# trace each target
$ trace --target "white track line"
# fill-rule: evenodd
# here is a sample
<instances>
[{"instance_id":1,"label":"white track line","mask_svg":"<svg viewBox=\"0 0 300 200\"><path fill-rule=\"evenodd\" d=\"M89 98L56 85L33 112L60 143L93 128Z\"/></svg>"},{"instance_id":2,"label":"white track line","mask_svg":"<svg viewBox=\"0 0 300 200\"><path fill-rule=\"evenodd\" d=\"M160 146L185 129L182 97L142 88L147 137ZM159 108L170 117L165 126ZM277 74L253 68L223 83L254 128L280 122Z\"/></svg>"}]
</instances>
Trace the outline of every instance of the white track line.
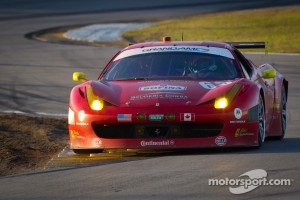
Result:
<instances>
[{"instance_id":1,"label":"white track line","mask_svg":"<svg viewBox=\"0 0 300 200\"><path fill-rule=\"evenodd\" d=\"M55 117L60 117L67 118L68 116L68 114L60 113L54 113L38 112L25 112L17 110L0 110L0 113L11 114L26 115L38 115L42 116Z\"/></svg>"}]
</instances>

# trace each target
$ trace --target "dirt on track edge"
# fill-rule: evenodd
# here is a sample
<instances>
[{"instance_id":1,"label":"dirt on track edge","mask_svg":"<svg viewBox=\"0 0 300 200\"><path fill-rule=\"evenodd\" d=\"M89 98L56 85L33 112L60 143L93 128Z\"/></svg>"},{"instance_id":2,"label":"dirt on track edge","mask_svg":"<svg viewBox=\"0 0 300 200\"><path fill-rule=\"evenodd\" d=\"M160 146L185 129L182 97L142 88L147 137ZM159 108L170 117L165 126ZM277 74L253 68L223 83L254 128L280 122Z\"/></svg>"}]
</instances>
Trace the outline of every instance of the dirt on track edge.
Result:
<instances>
[{"instance_id":1,"label":"dirt on track edge","mask_svg":"<svg viewBox=\"0 0 300 200\"><path fill-rule=\"evenodd\" d=\"M32 116L13 114L0 114L0 140L1 144L0 149L0 176L4 176L37 171L42 170L52 157L57 155L68 143L68 134L67 119L63 118Z\"/></svg>"}]
</instances>

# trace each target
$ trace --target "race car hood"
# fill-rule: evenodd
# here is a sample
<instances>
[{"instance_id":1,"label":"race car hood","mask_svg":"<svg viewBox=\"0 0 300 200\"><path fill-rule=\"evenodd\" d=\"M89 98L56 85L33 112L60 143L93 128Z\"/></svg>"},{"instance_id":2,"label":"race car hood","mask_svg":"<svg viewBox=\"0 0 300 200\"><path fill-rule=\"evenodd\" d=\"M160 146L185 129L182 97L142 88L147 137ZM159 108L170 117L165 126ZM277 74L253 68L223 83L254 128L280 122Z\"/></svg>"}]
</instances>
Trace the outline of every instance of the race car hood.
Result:
<instances>
[{"instance_id":1,"label":"race car hood","mask_svg":"<svg viewBox=\"0 0 300 200\"><path fill-rule=\"evenodd\" d=\"M183 80L185 81L177 80L141 81L92 81L91 85L95 94L104 100L116 106L125 107L129 106L134 107L149 107L158 105L161 106L173 106L198 105L207 102L225 94L231 89L233 85L242 80L243 79L238 79L234 80L214 81L195 81Z\"/></svg>"}]
</instances>

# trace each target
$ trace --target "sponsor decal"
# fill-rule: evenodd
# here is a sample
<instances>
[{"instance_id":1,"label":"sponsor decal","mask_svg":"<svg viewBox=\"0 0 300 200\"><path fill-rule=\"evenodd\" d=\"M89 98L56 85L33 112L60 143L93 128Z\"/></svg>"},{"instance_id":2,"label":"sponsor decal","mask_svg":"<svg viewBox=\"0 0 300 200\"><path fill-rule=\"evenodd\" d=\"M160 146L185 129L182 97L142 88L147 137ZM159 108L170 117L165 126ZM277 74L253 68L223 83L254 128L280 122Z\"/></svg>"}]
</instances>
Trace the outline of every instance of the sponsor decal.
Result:
<instances>
[{"instance_id":1,"label":"sponsor decal","mask_svg":"<svg viewBox=\"0 0 300 200\"><path fill-rule=\"evenodd\" d=\"M152 121L162 121L164 119L164 115L162 114L153 114L149 115L149 120Z\"/></svg>"},{"instance_id":2,"label":"sponsor decal","mask_svg":"<svg viewBox=\"0 0 300 200\"><path fill-rule=\"evenodd\" d=\"M70 130L69 133L71 138L74 139L76 138L81 139L85 139L85 137L81 136L77 130Z\"/></svg>"},{"instance_id":3,"label":"sponsor decal","mask_svg":"<svg viewBox=\"0 0 300 200\"><path fill-rule=\"evenodd\" d=\"M231 121L230 122L230 123L235 124L245 123L247 121L243 120L233 120Z\"/></svg>"},{"instance_id":4,"label":"sponsor decal","mask_svg":"<svg viewBox=\"0 0 300 200\"><path fill-rule=\"evenodd\" d=\"M208 51L210 50L206 47L187 46L165 46L167 47L161 46L163 47L151 47L142 49L143 52L158 52L175 51L192 52L203 52Z\"/></svg>"},{"instance_id":5,"label":"sponsor decal","mask_svg":"<svg viewBox=\"0 0 300 200\"><path fill-rule=\"evenodd\" d=\"M218 136L215 140L216 145L221 146L225 146L227 142L227 140L225 136Z\"/></svg>"},{"instance_id":6,"label":"sponsor decal","mask_svg":"<svg viewBox=\"0 0 300 200\"><path fill-rule=\"evenodd\" d=\"M255 169L244 173L239 176L239 178L235 179L229 179L228 177L220 179L208 179L208 185L211 186L229 186L229 191L233 194L243 194L251 191L259 187L260 186L276 186L275 191L278 186L291 186L294 179L268 179L267 177L267 173L265 170L261 169Z\"/></svg>"},{"instance_id":7,"label":"sponsor decal","mask_svg":"<svg viewBox=\"0 0 300 200\"><path fill-rule=\"evenodd\" d=\"M242 124L247 122L244 120L233 120L229 122L231 123L229 124Z\"/></svg>"},{"instance_id":8,"label":"sponsor decal","mask_svg":"<svg viewBox=\"0 0 300 200\"><path fill-rule=\"evenodd\" d=\"M180 121L195 121L195 113L180 113Z\"/></svg>"},{"instance_id":9,"label":"sponsor decal","mask_svg":"<svg viewBox=\"0 0 300 200\"><path fill-rule=\"evenodd\" d=\"M82 110L77 113L77 114L79 122L75 122L76 125L83 126L87 126L90 124L88 122L84 122L85 116L85 112L86 111Z\"/></svg>"},{"instance_id":10,"label":"sponsor decal","mask_svg":"<svg viewBox=\"0 0 300 200\"><path fill-rule=\"evenodd\" d=\"M131 122L132 120L132 114L118 114L117 117L118 122Z\"/></svg>"},{"instance_id":11,"label":"sponsor decal","mask_svg":"<svg viewBox=\"0 0 300 200\"><path fill-rule=\"evenodd\" d=\"M173 85L169 85L159 84L161 85L157 85L149 86L141 87L140 86L139 91L181 91L186 90L186 87L185 86Z\"/></svg>"},{"instance_id":12,"label":"sponsor decal","mask_svg":"<svg viewBox=\"0 0 300 200\"><path fill-rule=\"evenodd\" d=\"M78 112L78 117L79 121L82 121L80 122L84 121L85 116L85 112L86 111L82 110Z\"/></svg>"},{"instance_id":13,"label":"sponsor decal","mask_svg":"<svg viewBox=\"0 0 300 200\"><path fill-rule=\"evenodd\" d=\"M243 114L242 115L242 110L239 108L235 108L234 111L234 115L236 119L241 119Z\"/></svg>"},{"instance_id":14,"label":"sponsor decal","mask_svg":"<svg viewBox=\"0 0 300 200\"><path fill-rule=\"evenodd\" d=\"M173 140L169 140L155 141L151 141L153 140L147 141L144 140L140 142L140 144L142 147L151 146L171 146L175 145L175 142Z\"/></svg>"},{"instance_id":15,"label":"sponsor decal","mask_svg":"<svg viewBox=\"0 0 300 200\"><path fill-rule=\"evenodd\" d=\"M245 128L239 128L237 129L236 129L235 133L235 137L239 137L241 133L245 133L249 130Z\"/></svg>"},{"instance_id":16,"label":"sponsor decal","mask_svg":"<svg viewBox=\"0 0 300 200\"><path fill-rule=\"evenodd\" d=\"M166 119L169 121L171 121L175 120L175 114L171 113L169 113L166 115Z\"/></svg>"},{"instance_id":17,"label":"sponsor decal","mask_svg":"<svg viewBox=\"0 0 300 200\"><path fill-rule=\"evenodd\" d=\"M215 82L199 82L200 85L204 88L209 90L214 89L218 86L221 85L226 85L231 83L231 81L217 81Z\"/></svg>"},{"instance_id":18,"label":"sponsor decal","mask_svg":"<svg viewBox=\"0 0 300 200\"><path fill-rule=\"evenodd\" d=\"M138 113L137 115L137 119L141 121L147 120L146 119L146 114L142 113Z\"/></svg>"},{"instance_id":19,"label":"sponsor decal","mask_svg":"<svg viewBox=\"0 0 300 200\"><path fill-rule=\"evenodd\" d=\"M164 93L152 93L140 95L135 96L131 96L130 100L146 100L157 99L161 99L178 100L185 100L189 98L187 96L182 94L183 93L170 93L166 92Z\"/></svg>"},{"instance_id":20,"label":"sponsor decal","mask_svg":"<svg viewBox=\"0 0 300 200\"><path fill-rule=\"evenodd\" d=\"M235 132L235 137L248 136L253 136L254 134L253 133L249 133L247 128L238 128Z\"/></svg>"},{"instance_id":21,"label":"sponsor decal","mask_svg":"<svg viewBox=\"0 0 300 200\"><path fill-rule=\"evenodd\" d=\"M93 147L101 147L102 146L102 142L101 139L97 138L93 138L91 142Z\"/></svg>"},{"instance_id":22,"label":"sponsor decal","mask_svg":"<svg viewBox=\"0 0 300 200\"><path fill-rule=\"evenodd\" d=\"M88 126L90 124L86 122L76 122L76 125L83 126Z\"/></svg>"},{"instance_id":23,"label":"sponsor decal","mask_svg":"<svg viewBox=\"0 0 300 200\"><path fill-rule=\"evenodd\" d=\"M124 51L115 58L114 61L130 56L143 54L161 52L188 52L203 53L221 56L231 58L229 59L234 59L233 55L232 54L228 49L215 47L211 47L201 46L203 47L195 46L158 46L156 47L148 47L132 49Z\"/></svg>"},{"instance_id":24,"label":"sponsor decal","mask_svg":"<svg viewBox=\"0 0 300 200\"><path fill-rule=\"evenodd\" d=\"M274 108L279 110L280 108L280 104L276 103L274 103L273 105L273 109Z\"/></svg>"},{"instance_id":25,"label":"sponsor decal","mask_svg":"<svg viewBox=\"0 0 300 200\"><path fill-rule=\"evenodd\" d=\"M73 138L74 138L78 136L79 134L79 132L75 130L70 130L69 133L72 139Z\"/></svg>"}]
</instances>

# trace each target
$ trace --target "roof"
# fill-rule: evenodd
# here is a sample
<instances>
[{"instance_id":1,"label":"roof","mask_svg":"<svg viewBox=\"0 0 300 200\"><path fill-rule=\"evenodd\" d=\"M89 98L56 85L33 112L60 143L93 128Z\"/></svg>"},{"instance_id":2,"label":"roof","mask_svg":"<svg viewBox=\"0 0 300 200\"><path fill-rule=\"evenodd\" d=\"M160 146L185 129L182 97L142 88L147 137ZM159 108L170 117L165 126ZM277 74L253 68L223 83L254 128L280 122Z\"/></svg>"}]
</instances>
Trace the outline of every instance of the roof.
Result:
<instances>
[{"instance_id":1,"label":"roof","mask_svg":"<svg viewBox=\"0 0 300 200\"><path fill-rule=\"evenodd\" d=\"M148 47L163 46L201 46L214 47L221 48L232 49L234 48L230 45L226 43L217 42L209 41L164 41L166 42L160 41L156 41L154 42L147 42L134 44L127 47L123 50L128 50L132 49Z\"/></svg>"}]
</instances>

